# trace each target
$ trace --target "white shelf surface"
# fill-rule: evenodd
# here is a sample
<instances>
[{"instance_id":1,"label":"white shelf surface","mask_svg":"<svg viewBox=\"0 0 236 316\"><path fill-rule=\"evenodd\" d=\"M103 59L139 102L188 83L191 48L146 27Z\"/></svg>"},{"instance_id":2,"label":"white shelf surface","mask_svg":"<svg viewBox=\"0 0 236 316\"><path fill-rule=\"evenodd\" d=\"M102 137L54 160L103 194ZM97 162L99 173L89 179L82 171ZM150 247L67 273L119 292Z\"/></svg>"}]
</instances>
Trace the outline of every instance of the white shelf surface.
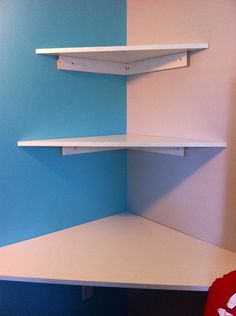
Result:
<instances>
[{"instance_id":1,"label":"white shelf surface","mask_svg":"<svg viewBox=\"0 0 236 316\"><path fill-rule=\"evenodd\" d=\"M210 284L217 278L230 271L235 269L236 263L236 254L201 241L131 213L123 213L50 234L0 248L0 280L11 280L84 285L145 288L193 290L207 290Z\"/></svg>"},{"instance_id":2,"label":"white shelf surface","mask_svg":"<svg viewBox=\"0 0 236 316\"><path fill-rule=\"evenodd\" d=\"M124 46L116 46L94 47L81 47L59 48L48 48L36 49L36 54L42 54L60 56L72 57L90 59L115 62L120 63L128 63L148 59L189 51L194 51L208 48L208 43L195 43L193 44L170 44L148 45Z\"/></svg>"},{"instance_id":3,"label":"white shelf surface","mask_svg":"<svg viewBox=\"0 0 236 316\"><path fill-rule=\"evenodd\" d=\"M122 134L120 135L97 136L87 137L72 138L54 139L36 140L24 141L18 141L18 146L60 147L86 147L125 148L135 148L142 147L140 148L161 147L226 147L226 143L221 140L197 140L185 138L168 137L158 136L145 135L131 134Z\"/></svg>"},{"instance_id":4,"label":"white shelf surface","mask_svg":"<svg viewBox=\"0 0 236 316\"><path fill-rule=\"evenodd\" d=\"M58 56L57 67L60 70L78 71L121 75L133 75L156 71L179 68L188 66L187 52L205 49L209 48L207 43L198 43L196 44L170 44L150 45L128 46L117 46L95 47L83 47L61 48L36 49L36 54L42 54Z\"/></svg>"},{"instance_id":5,"label":"white shelf surface","mask_svg":"<svg viewBox=\"0 0 236 316\"><path fill-rule=\"evenodd\" d=\"M35 140L27 141L19 141L18 146L55 147L62 147L62 155L79 154L119 149L131 149L155 152L180 156L184 156L184 149L188 147L226 147L226 143L224 141L216 140L197 140L181 138L144 135L126 134L120 135L97 136L89 137L70 138L58 139Z\"/></svg>"}]
</instances>

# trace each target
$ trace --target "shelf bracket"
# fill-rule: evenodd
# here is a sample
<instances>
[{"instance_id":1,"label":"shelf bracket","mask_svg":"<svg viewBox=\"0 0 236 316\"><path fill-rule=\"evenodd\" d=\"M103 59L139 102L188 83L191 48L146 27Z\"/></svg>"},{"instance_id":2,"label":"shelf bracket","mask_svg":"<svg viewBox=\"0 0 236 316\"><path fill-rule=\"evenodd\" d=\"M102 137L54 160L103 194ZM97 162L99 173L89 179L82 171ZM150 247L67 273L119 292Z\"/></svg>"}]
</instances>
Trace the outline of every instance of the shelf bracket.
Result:
<instances>
[{"instance_id":1,"label":"shelf bracket","mask_svg":"<svg viewBox=\"0 0 236 316\"><path fill-rule=\"evenodd\" d=\"M182 53L177 53L159 57L127 63L124 63L108 61L90 59L74 57L60 56L57 61L57 66L58 70L64 70L75 71L88 72L108 74L123 75L132 75L165 70L186 67L188 63L187 60L187 52L180 52Z\"/></svg>"},{"instance_id":2,"label":"shelf bracket","mask_svg":"<svg viewBox=\"0 0 236 316\"><path fill-rule=\"evenodd\" d=\"M144 151L149 152L157 153L161 154L165 154L179 156L184 156L185 154L185 148L183 147L159 147L153 148L145 147L143 148L129 148L132 150Z\"/></svg>"},{"instance_id":3,"label":"shelf bracket","mask_svg":"<svg viewBox=\"0 0 236 316\"><path fill-rule=\"evenodd\" d=\"M78 71L83 72L101 73L105 74L109 74L124 75L125 73L125 64L121 63L107 61L97 60L82 58L75 57L59 56L58 60L57 61L57 69L60 70Z\"/></svg>"},{"instance_id":4,"label":"shelf bracket","mask_svg":"<svg viewBox=\"0 0 236 316\"><path fill-rule=\"evenodd\" d=\"M126 148L118 147L120 148L114 147L92 147L94 148L88 147L62 147L62 156L69 155L81 154L97 152L109 151L126 149L133 150L143 151L164 154L179 156L184 156L185 152L185 148L181 147L158 147L154 148L148 147L142 147Z\"/></svg>"},{"instance_id":5,"label":"shelf bracket","mask_svg":"<svg viewBox=\"0 0 236 316\"><path fill-rule=\"evenodd\" d=\"M68 155L83 154L87 153L102 152L106 151L121 150L125 148L120 148L114 147L116 148L108 147L62 147L62 155L64 156Z\"/></svg>"},{"instance_id":6,"label":"shelf bracket","mask_svg":"<svg viewBox=\"0 0 236 316\"><path fill-rule=\"evenodd\" d=\"M145 73L173 69L185 67L187 67L188 63L187 58L187 52L181 52L183 53L178 53L159 57L143 60L134 62L127 64L126 68L126 74L128 75L132 75Z\"/></svg>"}]
</instances>

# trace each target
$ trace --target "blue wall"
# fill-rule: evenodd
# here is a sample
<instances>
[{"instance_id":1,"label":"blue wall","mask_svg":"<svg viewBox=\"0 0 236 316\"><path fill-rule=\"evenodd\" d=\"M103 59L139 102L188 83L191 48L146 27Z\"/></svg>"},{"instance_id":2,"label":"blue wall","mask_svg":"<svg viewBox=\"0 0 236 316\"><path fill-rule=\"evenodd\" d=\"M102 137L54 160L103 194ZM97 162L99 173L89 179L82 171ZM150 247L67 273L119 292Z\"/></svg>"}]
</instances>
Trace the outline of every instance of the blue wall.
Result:
<instances>
[{"instance_id":1,"label":"blue wall","mask_svg":"<svg viewBox=\"0 0 236 316\"><path fill-rule=\"evenodd\" d=\"M0 315L3 316L112 316L124 316L128 315L128 299L127 290L116 288L93 288L93 296L86 300L82 301L82 289L80 286L32 283L16 282L10 282L0 281Z\"/></svg>"},{"instance_id":2,"label":"blue wall","mask_svg":"<svg viewBox=\"0 0 236 316\"><path fill-rule=\"evenodd\" d=\"M126 133L126 78L118 76L56 71L54 57L40 56L34 53L36 48L79 46L126 45L126 0L120 0L52 0L48 1L34 0L2 0L0 4L0 121L0 245L4 245L78 224L126 210L126 153L122 151L90 154L62 157L58 148L20 148L15 146L18 140Z\"/></svg>"}]
</instances>

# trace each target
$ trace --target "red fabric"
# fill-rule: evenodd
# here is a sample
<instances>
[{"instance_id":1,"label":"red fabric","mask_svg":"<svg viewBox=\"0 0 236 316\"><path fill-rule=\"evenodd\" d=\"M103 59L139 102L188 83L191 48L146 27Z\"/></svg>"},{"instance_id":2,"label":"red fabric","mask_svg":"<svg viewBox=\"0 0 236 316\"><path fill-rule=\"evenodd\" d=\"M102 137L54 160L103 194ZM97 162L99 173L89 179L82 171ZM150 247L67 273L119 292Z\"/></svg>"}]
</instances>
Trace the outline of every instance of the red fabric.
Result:
<instances>
[{"instance_id":1,"label":"red fabric","mask_svg":"<svg viewBox=\"0 0 236 316\"><path fill-rule=\"evenodd\" d=\"M225 275L221 278L216 279L212 285L209 290L207 301L204 313L204 316L227 316L231 315L236 316L236 270Z\"/></svg>"}]
</instances>

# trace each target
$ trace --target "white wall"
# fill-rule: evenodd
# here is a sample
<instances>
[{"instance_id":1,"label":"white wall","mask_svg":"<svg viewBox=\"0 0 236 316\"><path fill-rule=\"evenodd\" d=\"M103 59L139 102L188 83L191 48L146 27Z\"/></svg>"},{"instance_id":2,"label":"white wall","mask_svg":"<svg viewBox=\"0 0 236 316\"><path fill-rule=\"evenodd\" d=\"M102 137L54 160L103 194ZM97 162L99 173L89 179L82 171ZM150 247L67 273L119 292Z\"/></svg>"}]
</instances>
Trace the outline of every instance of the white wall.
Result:
<instances>
[{"instance_id":1,"label":"white wall","mask_svg":"<svg viewBox=\"0 0 236 316\"><path fill-rule=\"evenodd\" d=\"M232 0L149 0L145 1L137 0L128 0L128 44L188 43L209 42L210 46L208 50L191 54L190 67L130 77L128 81L128 132L146 134L208 139L222 139L227 141L228 145L227 150L205 149L189 149L185 158L139 152L129 152L129 209L153 220L199 238L232 250L236 251L236 125L234 121L236 114L236 2Z\"/></svg>"}]
</instances>

